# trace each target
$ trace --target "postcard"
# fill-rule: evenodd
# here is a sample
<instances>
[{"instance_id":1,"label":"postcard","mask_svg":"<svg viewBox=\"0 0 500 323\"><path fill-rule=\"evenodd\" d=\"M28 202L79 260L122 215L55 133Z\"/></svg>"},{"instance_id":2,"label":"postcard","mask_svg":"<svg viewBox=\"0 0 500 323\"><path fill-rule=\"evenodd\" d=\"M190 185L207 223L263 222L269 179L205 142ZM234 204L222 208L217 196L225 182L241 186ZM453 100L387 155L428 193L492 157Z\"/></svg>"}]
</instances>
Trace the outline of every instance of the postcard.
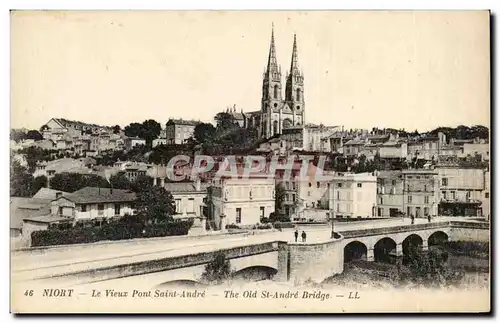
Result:
<instances>
[{"instance_id":1,"label":"postcard","mask_svg":"<svg viewBox=\"0 0 500 323\"><path fill-rule=\"evenodd\" d=\"M28 11L12 10L11 18L10 246L11 312L18 313L477 313L490 313L490 11Z\"/></svg>"}]
</instances>

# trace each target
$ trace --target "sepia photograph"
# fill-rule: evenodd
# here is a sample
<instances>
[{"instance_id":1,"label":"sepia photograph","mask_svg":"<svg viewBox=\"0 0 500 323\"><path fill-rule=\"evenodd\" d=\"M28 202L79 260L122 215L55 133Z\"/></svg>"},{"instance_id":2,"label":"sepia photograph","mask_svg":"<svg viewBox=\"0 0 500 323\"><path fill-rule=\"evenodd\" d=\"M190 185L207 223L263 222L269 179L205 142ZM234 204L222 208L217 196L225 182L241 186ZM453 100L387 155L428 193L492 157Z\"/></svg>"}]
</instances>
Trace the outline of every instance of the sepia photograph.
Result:
<instances>
[{"instance_id":1,"label":"sepia photograph","mask_svg":"<svg viewBox=\"0 0 500 323\"><path fill-rule=\"evenodd\" d=\"M101 11L11 10L10 15L10 312L17 314L44 313L238 314L375 313L489 313L491 309L490 143L491 79L491 14L489 10L437 11L173 11Z\"/></svg>"}]
</instances>

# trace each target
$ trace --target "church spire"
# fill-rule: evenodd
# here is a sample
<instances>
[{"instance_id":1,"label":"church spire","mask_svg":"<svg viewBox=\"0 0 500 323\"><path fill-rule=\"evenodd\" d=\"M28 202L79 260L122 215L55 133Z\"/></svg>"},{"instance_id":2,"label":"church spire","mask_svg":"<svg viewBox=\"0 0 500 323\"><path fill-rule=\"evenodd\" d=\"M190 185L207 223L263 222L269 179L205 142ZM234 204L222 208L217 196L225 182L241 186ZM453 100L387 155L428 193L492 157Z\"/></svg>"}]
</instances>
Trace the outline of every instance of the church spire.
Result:
<instances>
[{"instance_id":1,"label":"church spire","mask_svg":"<svg viewBox=\"0 0 500 323\"><path fill-rule=\"evenodd\" d=\"M300 73L298 65L298 54L297 45L296 34L294 34L294 38L292 55L290 71L290 74L295 75L301 74Z\"/></svg>"},{"instance_id":2,"label":"church spire","mask_svg":"<svg viewBox=\"0 0 500 323\"><path fill-rule=\"evenodd\" d=\"M276 57L276 53L274 37L274 23L272 26L271 42L270 45L268 60L267 71L266 71L269 76L269 73L277 73L280 71L279 70Z\"/></svg>"}]
</instances>

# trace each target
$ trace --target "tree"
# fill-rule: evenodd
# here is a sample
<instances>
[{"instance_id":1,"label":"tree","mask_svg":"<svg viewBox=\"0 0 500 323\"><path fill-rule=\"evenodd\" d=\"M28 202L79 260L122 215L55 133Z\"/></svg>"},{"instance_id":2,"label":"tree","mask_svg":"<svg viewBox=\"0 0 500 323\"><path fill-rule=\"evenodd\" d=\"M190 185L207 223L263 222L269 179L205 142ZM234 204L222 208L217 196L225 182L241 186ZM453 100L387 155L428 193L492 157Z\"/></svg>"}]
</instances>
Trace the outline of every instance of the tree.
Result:
<instances>
[{"instance_id":1,"label":"tree","mask_svg":"<svg viewBox=\"0 0 500 323\"><path fill-rule=\"evenodd\" d=\"M145 191L153 187L153 178L149 176L145 175L140 175L131 183L131 187L130 187L133 191L138 192Z\"/></svg>"},{"instance_id":2,"label":"tree","mask_svg":"<svg viewBox=\"0 0 500 323\"><path fill-rule=\"evenodd\" d=\"M282 183L280 183L275 186L275 213L278 214L282 213L283 209L283 204L285 199L286 193L285 188L284 188Z\"/></svg>"},{"instance_id":3,"label":"tree","mask_svg":"<svg viewBox=\"0 0 500 323\"><path fill-rule=\"evenodd\" d=\"M43 175L42 176L38 176L33 179L32 184L32 190L33 196L37 192L42 188L47 187L48 181L47 177Z\"/></svg>"},{"instance_id":4,"label":"tree","mask_svg":"<svg viewBox=\"0 0 500 323\"><path fill-rule=\"evenodd\" d=\"M26 168L21 165L18 161L11 159L10 172L10 195L18 197L28 197L32 196L32 187L31 187L33 180L33 176L28 172Z\"/></svg>"},{"instance_id":5,"label":"tree","mask_svg":"<svg viewBox=\"0 0 500 323\"><path fill-rule=\"evenodd\" d=\"M115 134L119 134L121 130L121 127L119 125L115 125L113 128L113 133Z\"/></svg>"},{"instance_id":6,"label":"tree","mask_svg":"<svg viewBox=\"0 0 500 323\"><path fill-rule=\"evenodd\" d=\"M238 127L232 115L226 112L220 112L213 118L216 120L217 124L217 129L219 132Z\"/></svg>"},{"instance_id":7,"label":"tree","mask_svg":"<svg viewBox=\"0 0 500 323\"><path fill-rule=\"evenodd\" d=\"M116 174L112 175L109 180L111 188L112 187L118 189L131 189L132 185L132 184L127 177L126 178L125 172L121 171Z\"/></svg>"},{"instance_id":8,"label":"tree","mask_svg":"<svg viewBox=\"0 0 500 323\"><path fill-rule=\"evenodd\" d=\"M96 187L109 188L109 184L107 180L97 175L93 174L66 173L65 173L58 173L52 178L50 182L50 187L53 189L62 191L67 192L73 192L81 189L85 187Z\"/></svg>"},{"instance_id":9,"label":"tree","mask_svg":"<svg viewBox=\"0 0 500 323\"><path fill-rule=\"evenodd\" d=\"M29 130L26 135L26 139L31 139L36 141L43 140L43 136L42 135L39 131L35 130Z\"/></svg>"},{"instance_id":10,"label":"tree","mask_svg":"<svg viewBox=\"0 0 500 323\"><path fill-rule=\"evenodd\" d=\"M227 260L223 252L218 252L213 260L205 266L204 272L202 274L202 280L208 283L215 284L220 284L231 277L231 268L229 260Z\"/></svg>"},{"instance_id":11,"label":"tree","mask_svg":"<svg viewBox=\"0 0 500 323\"><path fill-rule=\"evenodd\" d=\"M193 135L196 141L200 143L205 143L213 140L216 132L216 129L212 124L208 123L199 123L194 129L194 133Z\"/></svg>"},{"instance_id":12,"label":"tree","mask_svg":"<svg viewBox=\"0 0 500 323\"><path fill-rule=\"evenodd\" d=\"M125 135L129 137L140 137L142 134L142 125L139 123L131 123L131 124L125 127L124 132L125 130Z\"/></svg>"},{"instance_id":13,"label":"tree","mask_svg":"<svg viewBox=\"0 0 500 323\"><path fill-rule=\"evenodd\" d=\"M137 193L136 207L137 215L144 223L152 222L153 223L162 223L171 222L175 213L175 203L171 194L162 187L156 186L151 186L143 190L142 190Z\"/></svg>"},{"instance_id":14,"label":"tree","mask_svg":"<svg viewBox=\"0 0 500 323\"><path fill-rule=\"evenodd\" d=\"M152 142L152 141L158 137L161 131L161 124L152 119L150 119L143 122L140 137L146 140L146 145L151 148Z\"/></svg>"},{"instance_id":15,"label":"tree","mask_svg":"<svg viewBox=\"0 0 500 323\"><path fill-rule=\"evenodd\" d=\"M24 131L15 129L11 129L10 134L10 139L15 141L18 142L23 140L26 139L26 134Z\"/></svg>"}]
</instances>

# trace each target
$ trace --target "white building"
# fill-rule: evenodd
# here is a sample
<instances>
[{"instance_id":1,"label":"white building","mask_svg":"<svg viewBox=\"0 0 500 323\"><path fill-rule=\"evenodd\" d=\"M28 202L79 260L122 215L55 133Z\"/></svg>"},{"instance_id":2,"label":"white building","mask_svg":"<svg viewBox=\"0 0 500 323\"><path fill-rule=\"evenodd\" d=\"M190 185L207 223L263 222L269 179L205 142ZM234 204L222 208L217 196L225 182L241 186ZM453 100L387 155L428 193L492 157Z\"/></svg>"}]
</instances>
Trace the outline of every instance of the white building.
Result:
<instances>
[{"instance_id":1,"label":"white building","mask_svg":"<svg viewBox=\"0 0 500 323\"><path fill-rule=\"evenodd\" d=\"M70 194L56 193L56 199L50 202L50 214L42 216L25 219L23 225L23 234L28 240L33 231L42 230L46 230L51 224L62 223L73 223L92 220L101 221L108 219L122 216L133 213L132 205L136 199L136 194L127 190L93 187L86 187Z\"/></svg>"},{"instance_id":2,"label":"white building","mask_svg":"<svg viewBox=\"0 0 500 323\"><path fill-rule=\"evenodd\" d=\"M345 173L334 176L329 189L330 210L335 218L371 217L375 216L376 212L377 182L377 178L370 173L363 173L359 174Z\"/></svg>"},{"instance_id":3,"label":"white building","mask_svg":"<svg viewBox=\"0 0 500 323\"><path fill-rule=\"evenodd\" d=\"M231 178L223 177L219 180L215 180L211 191L212 211L216 225L220 228L225 228L226 224L247 225L254 225L260 222L261 218L268 217L275 209L275 178L267 178L267 175L254 175L247 178Z\"/></svg>"}]
</instances>

